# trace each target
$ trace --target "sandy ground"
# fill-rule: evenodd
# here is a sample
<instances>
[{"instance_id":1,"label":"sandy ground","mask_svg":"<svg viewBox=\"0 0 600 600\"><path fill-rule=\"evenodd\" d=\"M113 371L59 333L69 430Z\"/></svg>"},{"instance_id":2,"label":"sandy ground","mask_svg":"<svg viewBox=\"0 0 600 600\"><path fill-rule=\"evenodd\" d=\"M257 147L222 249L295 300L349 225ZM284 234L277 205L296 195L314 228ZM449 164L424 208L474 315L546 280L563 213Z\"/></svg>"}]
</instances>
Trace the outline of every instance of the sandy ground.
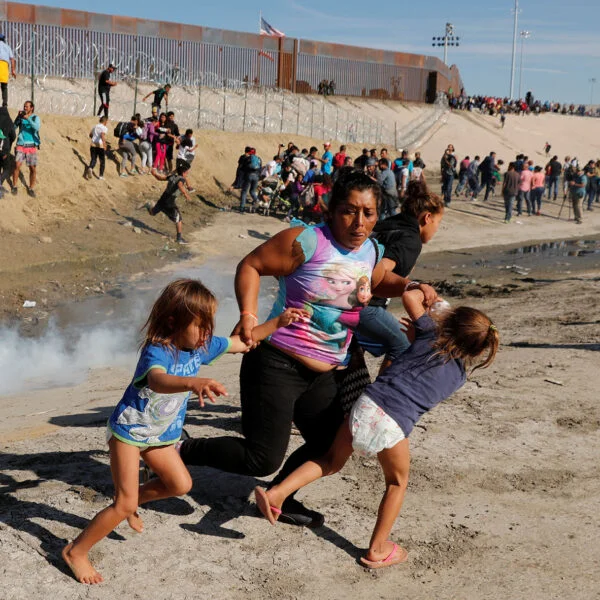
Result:
<instances>
[{"instance_id":1,"label":"sandy ground","mask_svg":"<svg viewBox=\"0 0 600 600\"><path fill-rule=\"evenodd\" d=\"M74 582L60 561L60 550L96 512L108 504L113 490L104 438L104 423L132 373L119 368L91 371L86 381L76 387L47 389L0 399L0 599L99 598L600 598L600 475L596 450L600 447L600 409L597 403L600 312L600 262L584 271L562 267L559 273L490 272L450 302L471 303L491 315L501 331L502 348L492 369L477 372L461 391L422 420L412 435L412 471L406 503L392 534L409 552L408 564L379 572L368 572L357 563L369 539L383 482L375 460L352 459L341 473L304 489L300 498L326 515L326 526L310 531L282 525L270 527L247 500L257 481L208 469L193 469L194 489L186 498L172 499L143 508L146 531L139 536L122 525L92 551L93 563L103 572L106 582L91 589ZM457 202L447 211L440 232L425 250L414 278L428 279L429 268L441 257L456 257L456 270L444 278L450 282L461 268L462 256L477 256L486 247L600 234L600 211L586 214L582 227L566 220L566 206L559 220L560 204L545 204L543 217L519 218L508 227L501 224L502 210L498 198L488 204ZM211 225L191 233L190 267L214 256L228 257L232 264L261 240L286 226L274 218L210 211L185 214L215 220ZM226 383L230 396L223 402L202 410L192 404L186 424L193 436L230 435L240 431L238 357L226 357L204 372ZM40 257L37 274L19 266L28 258L16 255L12 264L16 282L1 289L16 295L20 276L33 292L55 277L48 258L54 258L64 268L55 301L82 294L78 277L93 277L81 258L93 256L95 246L88 239L75 251ZM41 225L68 232L76 220L100 248L102 239L116 257L123 245L84 214L106 214L99 198L97 205L86 208L75 204L66 219L46 220L41 210L22 231L23 237L44 235ZM176 254L165 250L165 237L148 233L133 237L131 252L147 251L146 273L169 262ZM474 132L488 125L454 115L429 143L435 144L430 162L437 162L437 151L466 126ZM117 257L114 270L96 277L108 288L118 273L125 276ZM126 200L127 189L116 188L115 209L133 200ZM499 141L482 132L484 149ZM12 255L7 245L0 248L5 264ZM69 257L83 268L64 267ZM168 223L158 222L169 233Z\"/></svg>"}]
</instances>

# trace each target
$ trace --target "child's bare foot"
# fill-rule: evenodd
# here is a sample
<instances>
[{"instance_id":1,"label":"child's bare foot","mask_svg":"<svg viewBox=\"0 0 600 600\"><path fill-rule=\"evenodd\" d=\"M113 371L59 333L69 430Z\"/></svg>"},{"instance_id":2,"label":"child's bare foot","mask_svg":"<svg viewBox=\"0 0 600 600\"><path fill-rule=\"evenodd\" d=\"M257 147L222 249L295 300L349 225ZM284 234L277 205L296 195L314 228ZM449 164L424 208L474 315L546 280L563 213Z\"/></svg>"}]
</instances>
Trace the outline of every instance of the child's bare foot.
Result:
<instances>
[{"instance_id":1,"label":"child's bare foot","mask_svg":"<svg viewBox=\"0 0 600 600\"><path fill-rule=\"evenodd\" d=\"M140 533L142 533L144 529L143 521L137 511L127 518L127 522L132 529Z\"/></svg>"},{"instance_id":2,"label":"child's bare foot","mask_svg":"<svg viewBox=\"0 0 600 600\"><path fill-rule=\"evenodd\" d=\"M89 560L87 554L80 556L75 555L72 553L73 543L70 543L62 549L62 556L65 562L72 572L76 580L85 584L97 584L103 582L103 578L99 572L98 573Z\"/></svg>"}]
</instances>

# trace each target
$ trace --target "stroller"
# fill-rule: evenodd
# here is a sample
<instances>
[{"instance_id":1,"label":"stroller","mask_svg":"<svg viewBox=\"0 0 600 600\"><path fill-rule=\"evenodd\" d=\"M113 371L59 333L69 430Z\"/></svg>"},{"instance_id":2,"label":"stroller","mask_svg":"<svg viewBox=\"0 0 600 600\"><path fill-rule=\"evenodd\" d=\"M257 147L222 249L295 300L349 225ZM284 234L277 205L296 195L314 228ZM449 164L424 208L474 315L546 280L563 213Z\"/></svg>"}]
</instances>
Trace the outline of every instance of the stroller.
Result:
<instances>
[{"instance_id":1,"label":"stroller","mask_svg":"<svg viewBox=\"0 0 600 600\"><path fill-rule=\"evenodd\" d=\"M270 214L275 214L279 211L287 213L290 207L290 202L281 196L281 192L284 187L281 178L277 177L268 177L259 182L258 195L258 200L254 207L254 212L262 212L266 217Z\"/></svg>"}]
</instances>

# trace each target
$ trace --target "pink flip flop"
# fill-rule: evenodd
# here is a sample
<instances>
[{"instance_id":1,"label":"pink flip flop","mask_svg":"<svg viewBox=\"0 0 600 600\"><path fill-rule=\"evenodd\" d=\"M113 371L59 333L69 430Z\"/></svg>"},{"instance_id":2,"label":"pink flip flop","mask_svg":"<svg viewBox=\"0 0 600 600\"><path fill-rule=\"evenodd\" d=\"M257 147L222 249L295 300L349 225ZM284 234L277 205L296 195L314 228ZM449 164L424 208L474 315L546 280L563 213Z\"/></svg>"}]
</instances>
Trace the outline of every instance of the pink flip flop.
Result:
<instances>
[{"instance_id":1,"label":"pink flip flop","mask_svg":"<svg viewBox=\"0 0 600 600\"><path fill-rule=\"evenodd\" d=\"M278 508L270 505L268 497L264 489L258 486L254 489L255 495L255 500L258 508L263 516L273 525L277 522L277 517L283 512Z\"/></svg>"},{"instance_id":2,"label":"pink flip flop","mask_svg":"<svg viewBox=\"0 0 600 600\"><path fill-rule=\"evenodd\" d=\"M393 548L389 555L386 558L379 561L371 561L364 557L360 557L360 562L366 567L370 569L376 569L383 568L406 562L408 558L408 552L393 542Z\"/></svg>"}]
</instances>

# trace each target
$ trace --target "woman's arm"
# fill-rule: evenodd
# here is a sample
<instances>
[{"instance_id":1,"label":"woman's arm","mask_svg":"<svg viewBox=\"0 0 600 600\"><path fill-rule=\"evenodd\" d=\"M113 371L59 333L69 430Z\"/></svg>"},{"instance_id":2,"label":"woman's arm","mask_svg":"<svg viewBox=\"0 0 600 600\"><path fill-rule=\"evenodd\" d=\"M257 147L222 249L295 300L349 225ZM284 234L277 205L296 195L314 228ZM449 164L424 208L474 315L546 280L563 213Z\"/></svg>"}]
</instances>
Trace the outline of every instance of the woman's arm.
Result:
<instances>
[{"instance_id":1,"label":"woman's arm","mask_svg":"<svg viewBox=\"0 0 600 600\"><path fill-rule=\"evenodd\" d=\"M386 271L382 260L375 268L372 275L372 293L377 296L382 297L398 297L403 295L407 286L419 290L424 294L426 306L430 306L437 298L437 294L434 288L426 284L413 281L412 282L407 278L399 276L390 271Z\"/></svg>"},{"instance_id":2,"label":"woman's arm","mask_svg":"<svg viewBox=\"0 0 600 600\"><path fill-rule=\"evenodd\" d=\"M420 289L414 289L403 293L402 299L404 307L410 319L414 321L421 317L425 313L426 309L424 303L425 297L423 293Z\"/></svg>"},{"instance_id":3,"label":"woman's arm","mask_svg":"<svg viewBox=\"0 0 600 600\"><path fill-rule=\"evenodd\" d=\"M279 316L269 320L264 323L253 328L251 332L253 344L258 343L274 333L278 329L282 327L286 327L294 322L310 318L309 312L301 309L288 308ZM236 353L248 351L251 347L244 343L241 339L239 335L234 335L230 337L231 343L228 353Z\"/></svg>"},{"instance_id":4,"label":"woman's arm","mask_svg":"<svg viewBox=\"0 0 600 600\"><path fill-rule=\"evenodd\" d=\"M256 325L257 321L255 317L258 306L258 296L261 276L286 276L295 271L304 261L304 256L301 245L295 240L304 229L303 227L295 227L281 232L262 244L245 257L238 265L235 278L235 292L240 312L247 313L240 316L240 320L233 331L234 335L239 334L243 342L248 345L253 345L252 330Z\"/></svg>"}]
</instances>

